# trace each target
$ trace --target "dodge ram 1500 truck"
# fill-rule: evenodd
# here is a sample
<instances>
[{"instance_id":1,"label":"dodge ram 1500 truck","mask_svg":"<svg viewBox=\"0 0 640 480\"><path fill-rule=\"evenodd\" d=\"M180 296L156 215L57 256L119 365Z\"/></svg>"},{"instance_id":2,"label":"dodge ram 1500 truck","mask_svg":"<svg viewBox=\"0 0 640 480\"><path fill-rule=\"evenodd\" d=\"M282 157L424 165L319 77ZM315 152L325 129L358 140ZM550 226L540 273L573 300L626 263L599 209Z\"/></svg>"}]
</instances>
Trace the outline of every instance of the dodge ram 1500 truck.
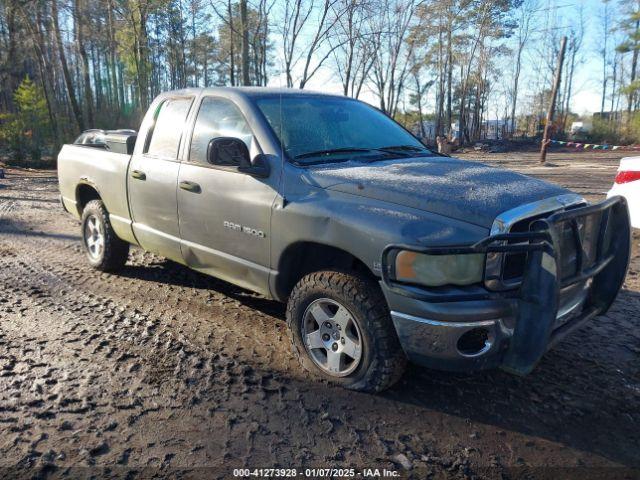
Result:
<instances>
[{"instance_id":1,"label":"dodge ram 1500 truck","mask_svg":"<svg viewBox=\"0 0 640 480\"><path fill-rule=\"evenodd\" d=\"M74 145L64 145L58 163L62 207L80 220L83 243L89 263L99 270L114 271L125 265L130 244L287 304L286 315L294 351L307 371L354 390L378 391L390 386L400 377L407 360L429 367L463 371L499 367L517 374L528 374L547 350L570 331L608 310L622 285L629 261L630 233L627 205L617 196L595 205L560 187L515 173L434 153L396 122L368 104L349 98L291 90L216 88L179 90L162 94L152 102L137 134L123 130L85 132Z\"/></svg>"}]
</instances>

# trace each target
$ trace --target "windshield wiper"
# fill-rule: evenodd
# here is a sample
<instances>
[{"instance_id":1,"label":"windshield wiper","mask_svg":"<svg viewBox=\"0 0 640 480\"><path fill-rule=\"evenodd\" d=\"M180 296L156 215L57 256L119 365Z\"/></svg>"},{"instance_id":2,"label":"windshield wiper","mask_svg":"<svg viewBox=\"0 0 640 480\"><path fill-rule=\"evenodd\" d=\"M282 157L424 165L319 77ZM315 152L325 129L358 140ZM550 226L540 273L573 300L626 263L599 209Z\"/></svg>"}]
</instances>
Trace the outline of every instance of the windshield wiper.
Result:
<instances>
[{"instance_id":1,"label":"windshield wiper","mask_svg":"<svg viewBox=\"0 0 640 480\"><path fill-rule=\"evenodd\" d=\"M354 157L338 158L328 158L334 155L353 153L376 153L384 156L379 158L368 158L367 161L372 162L378 160L388 159L392 157L410 157L417 153L434 153L427 149L410 145L401 145L397 146L392 146L376 148L352 147L347 147L321 150L300 154L293 157L294 163L299 163L306 166L332 162L330 163L347 162ZM309 162L298 162L298 160L315 157L319 159ZM361 161L365 161L364 156L357 159Z\"/></svg>"},{"instance_id":2,"label":"windshield wiper","mask_svg":"<svg viewBox=\"0 0 640 480\"><path fill-rule=\"evenodd\" d=\"M328 156L336 154L345 153L366 153L372 151L372 149L368 148L344 147L346 148L338 148L321 150L309 152L297 155L292 158L297 159L295 160L307 158Z\"/></svg>"},{"instance_id":3,"label":"windshield wiper","mask_svg":"<svg viewBox=\"0 0 640 480\"><path fill-rule=\"evenodd\" d=\"M427 150L423 147L421 147L413 145L394 145L390 146L380 147L380 149L385 150L401 150L418 151Z\"/></svg>"},{"instance_id":4,"label":"windshield wiper","mask_svg":"<svg viewBox=\"0 0 640 480\"><path fill-rule=\"evenodd\" d=\"M378 150L387 151L397 151L418 152L426 152L430 151L427 148L410 145L397 145L395 146L391 146L379 147Z\"/></svg>"},{"instance_id":5,"label":"windshield wiper","mask_svg":"<svg viewBox=\"0 0 640 480\"><path fill-rule=\"evenodd\" d=\"M381 147L377 149L384 152L404 155L408 157L415 156L419 154L420 156L427 155L446 156L426 147L422 147L411 145L399 145L395 146L391 146Z\"/></svg>"},{"instance_id":6,"label":"windshield wiper","mask_svg":"<svg viewBox=\"0 0 640 480\"><path fill-rule=\"evenodd\" d=\"M403 151L406 152L412 152L425 154L429 154L433 155L438 156L448 157L449 155L444 154L437 152L437 151L425 146L403 145L399 145L397 146L380 147L379 150L393 152Z\"/></svg>"}]
</instances>

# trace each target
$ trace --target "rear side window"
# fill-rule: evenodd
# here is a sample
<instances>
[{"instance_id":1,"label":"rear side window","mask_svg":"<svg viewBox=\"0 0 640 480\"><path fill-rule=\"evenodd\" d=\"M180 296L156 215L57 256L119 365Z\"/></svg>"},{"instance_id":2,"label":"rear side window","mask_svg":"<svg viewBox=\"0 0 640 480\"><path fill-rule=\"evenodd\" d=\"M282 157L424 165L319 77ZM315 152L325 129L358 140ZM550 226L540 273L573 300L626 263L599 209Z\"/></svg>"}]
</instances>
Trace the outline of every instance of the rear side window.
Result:
<instances>
[{"instance_id":1,"label":"rear side window","mask_svg":"<svg viewBox=\"0 0 640 480\"><path fill-rule=\"evenodd\" d=\"M182 133L191 104L193 100L190 96L185 98L175 98L164 101L157 110L155 116L155 122L146 153L152 156L170 159L176 159L177 157Z\"/></svg>"},{"instance_id":2,"label":"rear side window","mask_svg":"<svg viewBox=\"0 0 640 480\"><path fill-rule=\"evenodd\" d=\"M190 149L189 162L207 163L207 149L209 142L213 139L223 137L233 137L242 140L250 150L253 137L251 130L245 118L237 106L229 100L213 97L205 97L201 104L194 128Z\"/></svg>"}]
</instances>

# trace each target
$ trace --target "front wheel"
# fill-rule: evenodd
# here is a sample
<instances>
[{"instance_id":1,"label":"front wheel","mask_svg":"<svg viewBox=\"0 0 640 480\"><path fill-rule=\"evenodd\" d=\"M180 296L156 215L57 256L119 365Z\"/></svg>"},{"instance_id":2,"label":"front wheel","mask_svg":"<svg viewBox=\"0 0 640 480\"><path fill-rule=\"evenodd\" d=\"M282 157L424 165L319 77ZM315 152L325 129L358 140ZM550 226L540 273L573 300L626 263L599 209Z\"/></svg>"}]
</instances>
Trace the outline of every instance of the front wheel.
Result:
<instances>
[{"instance_id":1,"label":"front wheel","mask_svg":"<svg viewBox=\"0 0 640 480\"><path fill-rule=\"evenodd\" d=\"M129 244L117 237L111 225L107 211L101 200L93 200L87 203L83 210L81 222L83 246L88 260L91 266L102 271L114 271L120 269L125 263L128 257L129 248Z\"/></svg>"},{"instance_id":2,"label":"front wheel","mask_svg":"<svg viewBox=\"0 0 640 480\"><path fill-rule=\"evenodd\" d=\"M378 392L390 387L401 378L406 364L406 360L390 318L385 299L377 284L372 280L359 275L335 271L321 271L304 276L294 288L287 305L287 321L290 329L294 350L303 367L309 371L348 389L371 392Z\"/></svg>"}]
</instances>

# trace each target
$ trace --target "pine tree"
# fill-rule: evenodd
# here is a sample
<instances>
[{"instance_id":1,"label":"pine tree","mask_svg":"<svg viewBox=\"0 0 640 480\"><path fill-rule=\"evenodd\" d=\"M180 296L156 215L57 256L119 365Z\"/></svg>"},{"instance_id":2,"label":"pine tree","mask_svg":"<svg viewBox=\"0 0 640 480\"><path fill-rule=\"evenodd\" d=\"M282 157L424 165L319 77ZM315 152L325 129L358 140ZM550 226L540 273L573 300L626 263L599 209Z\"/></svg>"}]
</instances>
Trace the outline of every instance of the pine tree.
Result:
<instances>
[{"instance_id":1,"label":"pine tree","mask_svg":"<svg viewBox=\"0 0 640 480\"><path fill-rule=\"evenodd\" d=\"M0 140L6 141L14 154L14 158L19 160L23 159L28 155L35 160L39 160L42 155L43 146L49 138L51 133L46 102L42 89L38 86L27 76L23 80L14 93L13 98L16 109L15 113L0 115Z\"/></svg>"}]
</instances>

